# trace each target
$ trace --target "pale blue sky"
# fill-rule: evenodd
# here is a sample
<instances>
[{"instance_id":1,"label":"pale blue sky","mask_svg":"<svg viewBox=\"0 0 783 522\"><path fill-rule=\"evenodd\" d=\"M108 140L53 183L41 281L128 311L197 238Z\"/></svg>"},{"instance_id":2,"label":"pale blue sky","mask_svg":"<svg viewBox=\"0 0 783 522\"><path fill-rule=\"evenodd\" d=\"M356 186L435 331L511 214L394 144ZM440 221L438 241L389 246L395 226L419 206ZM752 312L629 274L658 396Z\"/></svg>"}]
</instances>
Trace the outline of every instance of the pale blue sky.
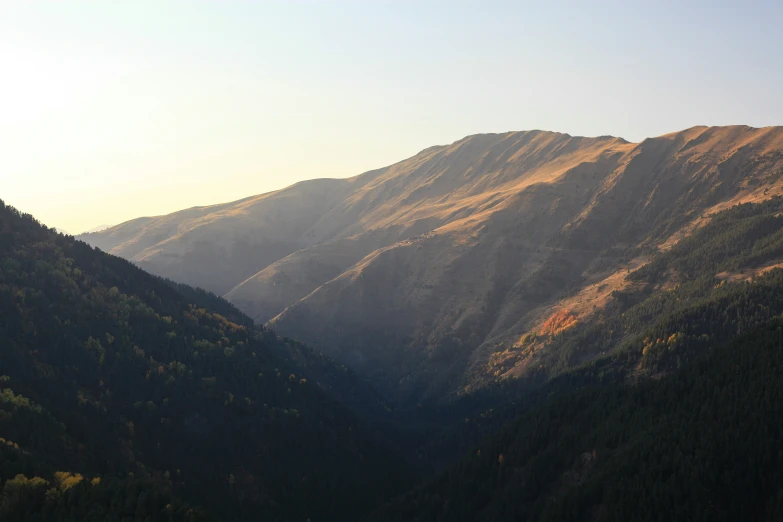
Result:
<instances>
[{"instance_id":1,"label":"pale blue sky","mask_svg":"<svg viewBox=\"0 0 783 522\"><path fill-rule=\"evenodd\" d=\"M97 225L235 199L283 187L301 179L350 176L400 160L430 145L448 143L469 134L538 128L580 135L617 135L633 141L700 124L783 125L783 2L561 2L425 1L298 2L200 1L57 2L0 0L0 197L49 224L76 233Z\"/></svg>"}]
</instances>

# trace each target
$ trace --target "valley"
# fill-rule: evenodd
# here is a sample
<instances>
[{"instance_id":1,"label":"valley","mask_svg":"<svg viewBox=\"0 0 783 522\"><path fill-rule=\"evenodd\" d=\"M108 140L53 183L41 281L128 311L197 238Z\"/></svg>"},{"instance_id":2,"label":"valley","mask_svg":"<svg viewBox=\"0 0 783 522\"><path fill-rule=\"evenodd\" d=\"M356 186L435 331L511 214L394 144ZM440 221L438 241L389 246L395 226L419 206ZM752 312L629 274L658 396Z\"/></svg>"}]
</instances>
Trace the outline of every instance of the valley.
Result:
<instances>
[{"instance_id":1,"label":"valley","mask_svg":"<svg viewBox=\"0 0 783 522\"><path fill-rule=\"evenodd\" d=\"M645 3L641 2L378 1L250 2L144 0L113 2L5 0L0 4L0 463L0 522L783 522L783 30L783 1Z\"/></svg>"},{"instance_id":2,"label":"valley","mask_svg":"<svg viewBox=\"0 0 783 522\"><path fill-rule=\"evenodd\" d=\"M84 236L93 246L44 226L10 206L0 206L0 391L0 473L3 520L129 519L176 520L498 520L622 520L644 507L656 519L734 520L739 512L773 520L780 514L775 415L783 301L783 128L695 128L636 145L613 138L588 139L538 132L467 138L448 148L433 148L400 164L346 180L319 180L235 203L136 220ZM744 493L717 503L693 516L688 510L703 501L679 502L679 494L695 497L736 484ZM185 284L211 265L233 268L203 286L230 288L223 296ZM230 239L284 223L298 234L258 235L258 244ZM756 482L744 480L742 462L752 462L767 478ZM734 462L717 481L709 478L714 462ZM311 201L324 205L297 223L289 223ZM755 444L745 445L740 425L747 425ZM353 207L355 223L336 221Z\"/></svg>"}]
</instances>

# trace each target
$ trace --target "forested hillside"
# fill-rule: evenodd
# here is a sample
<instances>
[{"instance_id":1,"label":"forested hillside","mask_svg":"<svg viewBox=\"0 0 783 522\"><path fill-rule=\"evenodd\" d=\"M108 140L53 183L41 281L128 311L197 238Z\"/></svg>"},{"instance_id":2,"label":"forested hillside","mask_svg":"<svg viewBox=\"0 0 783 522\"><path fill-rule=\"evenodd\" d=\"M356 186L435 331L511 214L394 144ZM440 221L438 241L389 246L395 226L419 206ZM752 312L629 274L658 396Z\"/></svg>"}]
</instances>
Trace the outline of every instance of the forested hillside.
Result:
<instances>
[{"instance_id":1,"label":"forested hillside","mask_svg":"<svg viewBox=\"0 0 783 522\"><path fill-rule=\"evenodd\" d=\"M489 521L512 520L547 521L692 521L781 520L783 512L783 322L776 317L732 343L692 363L670 376L629 387L618 385L591 387L557 396L543 406L521 416L512 426L480 445L458 465L424 487L411 492L366 519L374 521Z\"/></svg>"},{"instance_id":2,"label":"forested hillside","mask_svg":"<svg viewBox=\"0 0 783 522\"><path fill-rule=\"evenodd\" d=\"M409 485L412 477L403 461L344 407L328 396L355 381L345 371L299 346L296 350L270 332L254 328L250 320L214 295L163 281L122 260L43 227L32 218L0 203L0 520L32 520L349 520Z\"/></svg>"}]
</instances>

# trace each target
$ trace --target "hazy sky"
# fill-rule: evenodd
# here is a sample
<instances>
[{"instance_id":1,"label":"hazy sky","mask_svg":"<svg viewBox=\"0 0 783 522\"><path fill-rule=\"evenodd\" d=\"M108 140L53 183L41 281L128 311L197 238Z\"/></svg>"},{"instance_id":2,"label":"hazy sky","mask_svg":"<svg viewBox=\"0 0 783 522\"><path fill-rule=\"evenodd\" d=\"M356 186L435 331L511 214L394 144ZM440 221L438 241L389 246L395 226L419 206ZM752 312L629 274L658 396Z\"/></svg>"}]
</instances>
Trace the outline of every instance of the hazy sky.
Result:
<instances>
[{"instance_id":1,"label":"hazy sky","mask_svg":"<svg viewBox=\"0 0 783 522\"><path fill-rule=\"evenodd\" d=\"M578 135L618 135L634 141L699 124L783 125L783 1L624 2L378 1L275 2L170 0L85 2L0 0L0 199L74 234L104 223L115 224L131 218L236 199L316 177L345 177L401 160L431 145L448 143L469 134L540 128Z\"/></svg>"}]
</instances>

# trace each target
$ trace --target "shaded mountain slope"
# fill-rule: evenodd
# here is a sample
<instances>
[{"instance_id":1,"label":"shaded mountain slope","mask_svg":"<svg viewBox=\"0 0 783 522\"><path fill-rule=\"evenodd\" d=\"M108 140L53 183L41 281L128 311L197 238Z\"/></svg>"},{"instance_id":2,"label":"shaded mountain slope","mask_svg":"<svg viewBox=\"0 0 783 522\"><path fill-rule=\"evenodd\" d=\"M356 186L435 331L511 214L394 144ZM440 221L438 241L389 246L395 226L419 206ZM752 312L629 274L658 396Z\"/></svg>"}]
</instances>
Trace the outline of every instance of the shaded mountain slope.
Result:
<instances>
[{"instance_id":1,"label":"shaded mountain slope","mask_svg":"<svg viewBox=\"0 0 783 522\"><path fill-rule=\"evenodd\" d=\"M691 520L695 521L778 520L783 516L783 477L781 473L783 381L783 325L780 318L774 318L727 346L722 347L670 376L631 387L617 386L594 387L557 396L544 405L521 416L513 425L485 441L459 464L429 483L365 518L369 521L503 521L508 520L555 521Z\"/></svg>"},{"instance_id":2,"label":"shaded mountain slope","mask_svg":"<svg viewBox=\"0 0 783 522\"><path fill-rule=\"evenodd\" d=\"M441 469L524 412L528 412L553 397L591 386L624 385L659 378L689 364L712 348L726 343L783 314L783 271L779 269L783 260L783 198L777 197L762 203L746 203L721 212L708 224L670 249L654 255L650 263L629 274L623 274L629 284L624 290L612 292L607 305L584 322L558 331L554 329L530 332L520 345L495 353L484 370L485 374L518 375L523 379L495 379L447 404L421 406L404 419L406 430L422 432L412 451L431 468Z\"/></svg>"},{"instance_id":3,"label":"shaded mountain slope","mask_svg":"<svg viewBox=\"0 0 783 522\"><path fill-rule=\"evenodd\" d=\"M366 509L407 484L410 476L403 461L352 413L323 392L339 395L352 376L302 347L293 347L267 331L254 329L251 320L217 296L161 280L122 260L52 231L0 202L0 436L3 440L0 464L0 516L3 520L68 519L78 512L85 519L195 520L213 515L216 520L304 520L316 514L320 520L353 520ZM183 502L199 505L207 511L187 507Z\"/></svg>"},{"instance_id":4,"label":"shaded mountain slope","mask_svg":"<svg viewBox=\"0 0 783 522\"><path fill-rule=\"evenodd\" d=\"M376 380L380 387L397 398L437 398L479 380L495 354L504 352L565 307L565 300L582 301L580 292L601 287L603 297L564 315L568 324L583 323L610 301L611 285L624 283L620 274L638 266L657 248L666 248L709 220L710 215L735 203L767 199L783 190L783 128L698 127L633 144L613 137L583 138L538 131L472 136L444 147L433 147L400 163L345 180L317 180L232 204L189 210L136 224L131 240L119 234L125 224L85 239L128 258L154 272L207 286L217 277L225 280L213 287L257 320L270 321L278 331L314 345ZM236 270L228 258L240 250L246 270ZM252 241L263 255L242 249ZM127 250L129 243L144 246L144 251ZM154 238L150 230L169 231Z\"/></svg>"},{"instance_id":5,"label":"shaded mountain slope","mask_svg":"<svg viewBox=\"0 0 783 522\"><path fill-rule=\"evenodd\" d=\"M321 347L376 379L386 389L410 393L412 397L438 397L464 384L464 374L486 366L492 354L518 344L524 334L540 326L558 302L637 263L633 260L727 200L747 194L746 183L771 186L766 197L780 189L783 155L768 152L770 131L746 131L751 137L737 138L744 132L737 129L703 129L647 141L621 154L606 151L602 165L580 163L555 180L526 187L490 211L442 226L422 236L377 250L291 306L272 321L275 328ZM776 130L774 146L783 151L782 133ZM588 308L576 322L588 320L593 310ZM601 167L609 170L609 175L593 176ZM229 297L241 303L233 290ZM690 144L700 138L701 145Z\"/></svg>"},{"instance_id":6,"label":"shaded mountain slope","mask_svg":"<svg viewBox=\"0 0 783 522\"><path fill-rule=\"evenodd\" d=\"M194 283L218 293L225 293L271 263L303 248L379 229L389 230L380 244L390 244L397 240L426 232L461 213L465 215L479 210L493 198L487 192L502 191L506 185L545 180L569 161L558 157L584 155L584 148L599 150L602 144L619 141L613 138L598 139L572 138L564 134L533 132L469 137L448 147L433 147L406 161L349 179L322 179L302 182L282 190L226 204L194 208L155 218L140 218L81 238L106 251L129 259L159 275L177 277L183 282ZM489 182L482 177L485 166L509 162L529 172L527 181L516 179L512 170ZM362 257L377 248L370 245L358 248ZM551 158L558 158L554 164L547 164ZM456 209L454 202L464 200ZM509 158L512 153L520 157Z\"/></svg>"}]
</instances>

